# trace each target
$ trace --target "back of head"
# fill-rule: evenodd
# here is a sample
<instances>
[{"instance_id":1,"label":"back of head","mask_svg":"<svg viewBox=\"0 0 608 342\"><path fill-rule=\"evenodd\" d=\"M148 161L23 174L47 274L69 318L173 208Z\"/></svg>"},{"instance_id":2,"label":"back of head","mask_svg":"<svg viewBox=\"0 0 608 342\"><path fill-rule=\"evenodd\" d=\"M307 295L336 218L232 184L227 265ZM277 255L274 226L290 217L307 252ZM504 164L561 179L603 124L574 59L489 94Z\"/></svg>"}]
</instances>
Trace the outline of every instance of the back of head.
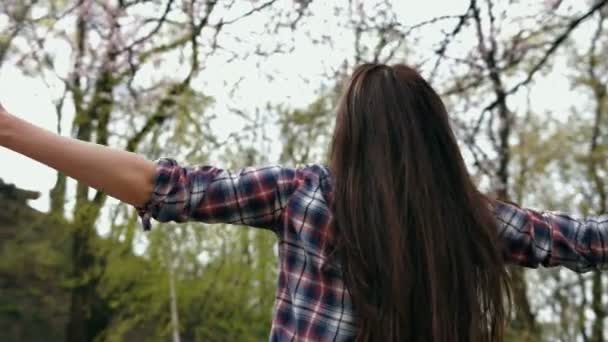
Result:
<instances>
[{"instance_id":1,"label":"back of head","mask_svg":"<svg viewBox=\"0 0 608 342\"><path fill-rule=\"evenodd\" d=\"M359 325L358 341L501 341L506 315L507 275L500 250L497 246L496 229L490 206L471 181L450 126L445 107L437 94L415 70L403 65L364 64L355 70L339 105L330 159L330 167L334 177L334 212L339 242L337 248L346 284L351 294Z\"/></svg>"}]
</instances>

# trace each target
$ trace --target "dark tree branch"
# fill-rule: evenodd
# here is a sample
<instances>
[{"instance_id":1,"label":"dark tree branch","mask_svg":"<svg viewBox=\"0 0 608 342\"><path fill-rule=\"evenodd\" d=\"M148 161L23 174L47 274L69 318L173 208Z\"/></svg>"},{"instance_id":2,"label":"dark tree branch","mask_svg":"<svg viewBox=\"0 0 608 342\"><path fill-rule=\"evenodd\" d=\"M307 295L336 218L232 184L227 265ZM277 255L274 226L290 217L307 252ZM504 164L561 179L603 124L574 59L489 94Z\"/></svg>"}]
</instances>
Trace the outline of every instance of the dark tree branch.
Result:
<instances>
[{"instance_id":1,"label":"dark tree branch","mask_svg":"<svg viewBox=\"0 0 608 342\"><path fill-rule=\"evenodd\" d=\"M190 71L184 80L170 87L165 95L160 101L153 115L148 118L140 130L139 130L127 141L126 150L132 152L136 150L141 142L147 134L157 127L161 126L168 118L171 110L176 104L176 98L186 92L189 88L192 77L199 68L197 43L196 40L201 33L203 28L207 25L209 18L217 2L215 1L209 1L207 6L205 15L199 24L194 23L194 19L191 16L191 33L189 41L191 42L193 47L192 52L192 59ZM195 14L191 13L192 16Z\"/></svg>"},{"instance_id":2,"label":"dark tree branch","mask_svg":"<svg viewBox=\"0 0 608 342\"><path fill-rule=\"evenodd\" d=\"M579 25L598 11L608 3L608 0L600 0L593 5L586 13L570 22L565 30L557 37L553 41L550 46L545 52L539 61L538 60L530 70L525 78L506 91L505 95L509 95L518 91L521 87L526 85L531 82L536 73L546 64L549 59L561 45ZM499 103L499 99L497 99L484 108L484 111L489 111L496 107Z\"/></svg>"},{"instance_id":3,"label":"dark tree branch","mask_svg":"<svg viewBox=\"0 0 608 342\"><path fill-rule=\"evenodd\" d=\"M272 0L265 2L263 4L254 7L248 11L232 19L227 20L223 21L222 22L223 25L229 25L234 23L242 19L252 15L265 9L271 6L277 2L277 0Z\"/></svg>"},{"instance_id":4,"label":"dark tree branch","mask_svg":"<svg viewBox=\"0 0 608 342\"><path fill-rule=\"evenodd\" d=\"M139 45L147 41L157 34L165 23L168 16L171 11L174 1L175 0L168 0L168 1L162 14L159 19L156 20L157 24L149 33L142 37L136 40L128 46L117 52L119 55L125 52L132 53L134 48Z\"/></svg>"},{"instance_id":5,"label":"dark tree branch","mask_svg":"<svg viewBox=\"0 0 608 342\"><path fill-rule=\"evenodd\" d=\"M476 5L476 0L471 0L467 9L463 14L459 16L459 20L454 28L444 39L441 43L439 48L436 52L437 58L431 72L429 76L429 82L432 83L441 62L445 54L450 43L459 33L463 29L466 24L467 20L470 16L471 12Z\"/></svg>"}]
</instances>

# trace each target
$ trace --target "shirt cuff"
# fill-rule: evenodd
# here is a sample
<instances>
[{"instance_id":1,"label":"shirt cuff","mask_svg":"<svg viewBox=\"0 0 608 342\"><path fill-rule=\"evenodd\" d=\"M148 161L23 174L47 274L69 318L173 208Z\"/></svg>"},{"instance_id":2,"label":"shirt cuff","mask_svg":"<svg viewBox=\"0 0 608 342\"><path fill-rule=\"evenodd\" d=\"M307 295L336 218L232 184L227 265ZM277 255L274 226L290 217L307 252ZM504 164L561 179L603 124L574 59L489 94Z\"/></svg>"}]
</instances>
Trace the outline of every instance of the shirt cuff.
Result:
<instances>
[{"instance_id":1,"label":"shirt cuff","mask_svg":"<svg viewBox=\"0 0 608 342\"><path fill-rule=\"evenodd\" d=\"M142 226L144 231L149 231L151 228L151 219L156 218L162 206L176 181L179 179L179 165L175 160L167 158L163 158L155 161L156 169L154 179L154 187L149 199L142 207L135 207L142 221Z\"/></svg>"}]
</instances>

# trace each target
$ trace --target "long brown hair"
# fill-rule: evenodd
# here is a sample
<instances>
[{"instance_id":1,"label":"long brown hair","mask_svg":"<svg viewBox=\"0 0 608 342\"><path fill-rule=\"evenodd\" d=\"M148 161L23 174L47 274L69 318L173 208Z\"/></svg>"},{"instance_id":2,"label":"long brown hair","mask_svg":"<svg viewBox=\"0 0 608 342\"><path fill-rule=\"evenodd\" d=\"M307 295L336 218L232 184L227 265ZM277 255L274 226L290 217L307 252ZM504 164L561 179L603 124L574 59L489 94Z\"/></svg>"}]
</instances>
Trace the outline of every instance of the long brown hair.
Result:
<instances>
[{"instance_id":1,"label":"long brown hair","mask_svg":"<svg viewBox=\"0 0 608 342\"><path fill-rule=\"evenodd\" d=\"M357 341L427 341L440 342L501 341L508 313L509 293L508 276L497 238L496 224L491 211L491 204L476 188L471 180L451 129L446 109L436 92L415 70L403 65L364 64L356 69L349 82L339 105L330 158L334 186L333 207L338 239L336 252L342 266L345 283L351 295L359 328Z\"/></svg>"}]
</instances>

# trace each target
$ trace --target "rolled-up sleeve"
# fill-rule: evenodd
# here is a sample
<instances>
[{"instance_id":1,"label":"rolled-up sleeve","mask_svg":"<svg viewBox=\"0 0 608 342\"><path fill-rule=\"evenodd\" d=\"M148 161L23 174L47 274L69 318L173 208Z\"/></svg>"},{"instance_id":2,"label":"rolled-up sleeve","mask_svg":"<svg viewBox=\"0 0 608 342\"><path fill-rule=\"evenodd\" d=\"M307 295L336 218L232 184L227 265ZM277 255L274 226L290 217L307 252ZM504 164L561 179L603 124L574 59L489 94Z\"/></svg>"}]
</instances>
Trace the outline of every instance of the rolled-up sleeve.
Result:
<instances>
[{"instance_id":1,"label":"rolled-up sleeve","mask_svg":"<svg viewBox=\"0 0 608 342\"><path fill-rule=\"evenodd\" d=\"M297 186L298 178L298 169L279 166L249 167L234 171L226 170L211 166L183 167L172 159L161 159L156 162L156 172L154 182L154 189L150 199L143 207L137 208L145 230L149 230L151 226L150 219L153 218L161 222L176 221L174 222L197 221L209 223L218 223L239 224L275 230L277 221L289 197Z\"/></svg>"},{"instance_id":2,"label":"rolled-up sleeve","mask_svg":"<svg viewBox=\"0 0 608 342\"><path fill-rule=\"evenodd\" d=\"M546 267L563 266L580 273L592 270L606 269L608 262L608 215L590 216L583 217L558 212L540 211L523 208L513 204L498 202L494 208L499 230L499 235L502 241L507 262L523 266L536 268L541 265Z\"/></svg>"}]
</instances>

